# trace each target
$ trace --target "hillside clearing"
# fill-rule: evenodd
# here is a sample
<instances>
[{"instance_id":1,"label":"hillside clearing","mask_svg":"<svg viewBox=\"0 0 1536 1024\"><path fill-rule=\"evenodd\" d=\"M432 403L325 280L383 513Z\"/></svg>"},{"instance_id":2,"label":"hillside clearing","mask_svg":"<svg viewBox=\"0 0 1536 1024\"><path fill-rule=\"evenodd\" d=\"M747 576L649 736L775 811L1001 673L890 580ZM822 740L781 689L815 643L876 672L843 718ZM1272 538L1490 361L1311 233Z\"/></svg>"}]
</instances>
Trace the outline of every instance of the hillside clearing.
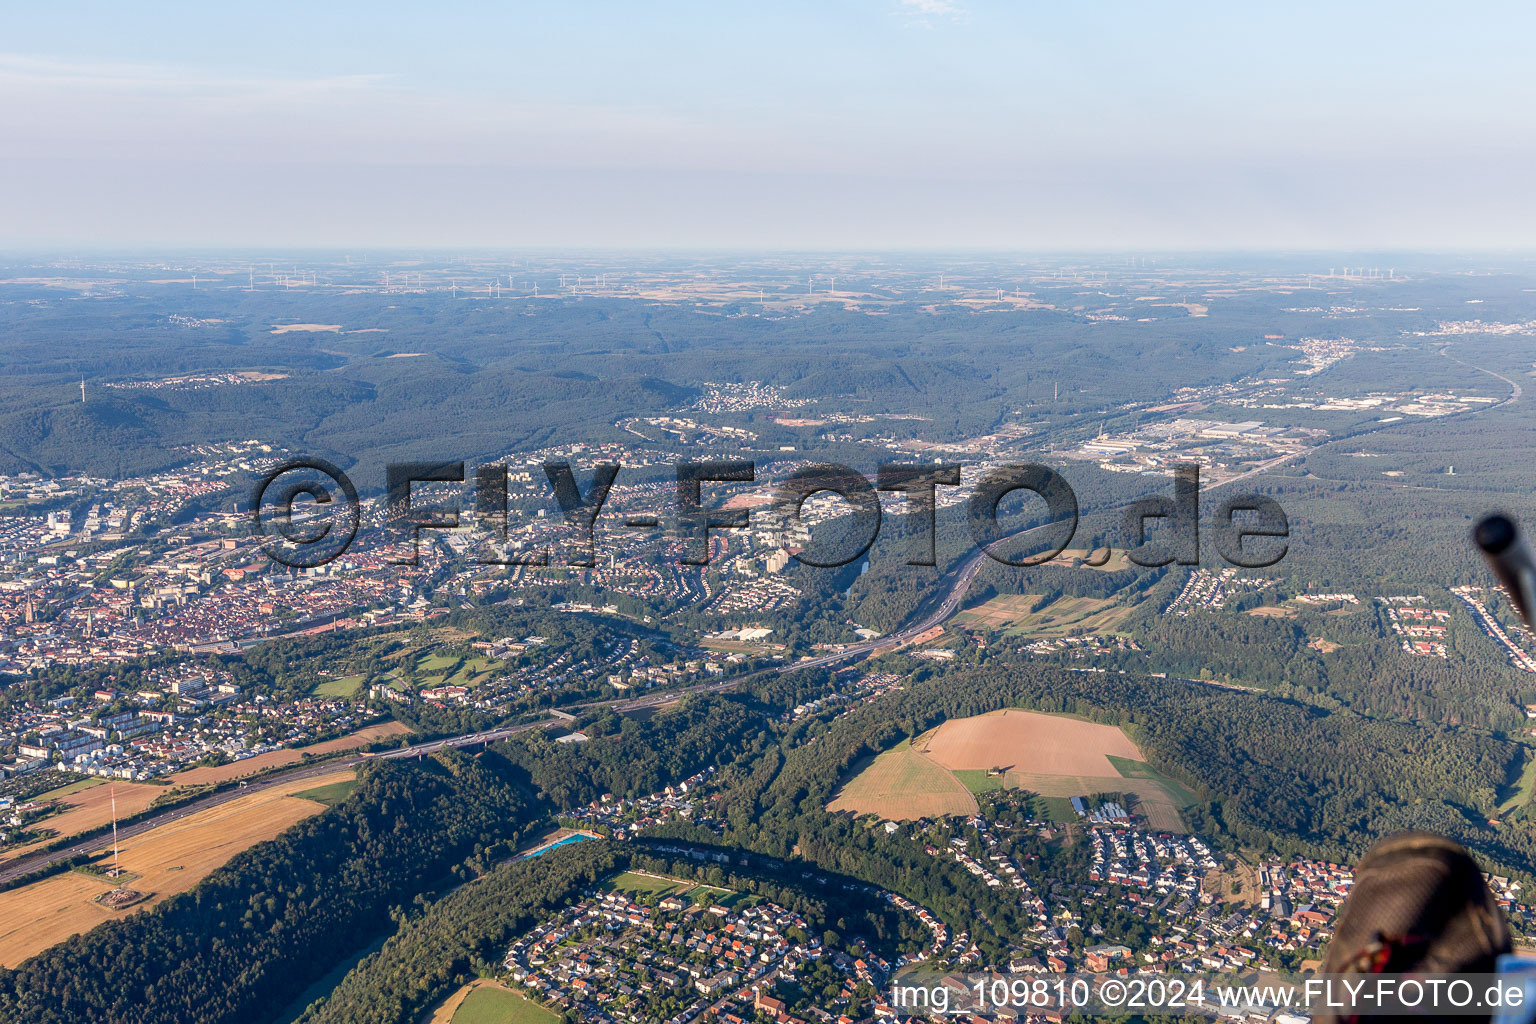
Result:
<instances>
[{"instance_id":1,"label":"hillside clearing","mask_svg":"<svg viewBox=\"0 0 1536 1024\"><path fill-rule=\"evenodd\" d=\"M923 817L975 814L978 808L974 796L951 772L914 749L911 742L905 741L882 753L841 788L827 808L831 812L873 813L895 820L910 820Z\"/></svg>"}]
</instances>

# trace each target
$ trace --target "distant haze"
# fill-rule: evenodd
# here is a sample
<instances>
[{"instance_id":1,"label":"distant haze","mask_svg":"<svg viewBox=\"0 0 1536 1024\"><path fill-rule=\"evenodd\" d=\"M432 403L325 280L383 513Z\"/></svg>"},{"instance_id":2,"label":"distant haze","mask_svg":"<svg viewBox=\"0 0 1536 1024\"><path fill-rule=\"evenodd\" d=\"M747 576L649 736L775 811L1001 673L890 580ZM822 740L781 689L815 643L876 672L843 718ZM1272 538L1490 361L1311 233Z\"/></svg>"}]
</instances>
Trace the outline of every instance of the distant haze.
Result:
<instances>
[{"instance_id":1,"label":"distant haze","mask_svg":"<svg viewBox=\"0 0 1536 1024\"><path fill-rule=\"evenodd\" d=\"M1528 5L1313 4L988 4L958 0L857 0L834 4L510 4L12 5L0 15L0 246L247 245L592 246L1109 249L1278 248L1529 248L1536 233L1530 178L1536 155L1536 78L1527 69L1536 11Z\"/></svg>"}]
</instances>

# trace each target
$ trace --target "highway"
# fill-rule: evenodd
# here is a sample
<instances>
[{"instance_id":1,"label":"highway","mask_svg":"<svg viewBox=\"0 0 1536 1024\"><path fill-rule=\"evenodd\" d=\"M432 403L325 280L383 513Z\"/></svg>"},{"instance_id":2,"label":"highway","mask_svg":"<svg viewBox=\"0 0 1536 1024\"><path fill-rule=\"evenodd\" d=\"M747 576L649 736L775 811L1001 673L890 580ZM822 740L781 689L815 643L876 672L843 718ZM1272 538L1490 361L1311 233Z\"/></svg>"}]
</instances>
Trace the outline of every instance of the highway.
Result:
<instances>
[{"instance_id":1,"label":"highway","mask_svg":"<svg viewBox=\"0 0 1536 1024\"><path fill-rule=\"evenodd\" d=\"M118 827L119 842L126 840L203 810L255 792L333 773L356 765L364 759L364 755L352 754L311 764L303 764L277 774L249 781L245 785L210 794L143 820ZM111 835L110 831L74 843L61 849L30 854L0 864L0 884L75 856L112 848Z\"/></svg>"},{"instance_id":2,"label":"highway","mask_svg":"<svg viewBox=\"0 0 1536 1024\"><path fill-rule=\"evenodd\" d=\"M376 754L351 753L308 764L300 764L194 800L189 803L128 825L120 825L118 831L120 842L205 809L266 789L353 768L367 760L422 757L445 750L483 745L560 722L561 718L551 715L535 721L420 743ZM30 854L0 864L0 884L79 855L111 848L111 839L109 832L73 843L61 849ZM725 691L760 673L634 698L594 702L575 706L584 709L612 707L621 712L640 710L672 703L690 693Z\"/></svg>"},{"instance_id":3,"label":"highway","mask_svg":"<svg viewBox=\"0 0 1536 1024\"><path fill-rule=\"evenodd\" d=\"M914 622L884 636L849 646L842 650L714 682L632 698L588 702L571 706L580 712L610 707L622 713L670 704L689 694L723 692L762 675L825 667L896 650L954 615L988 556L979 547L966 555L949 573L949 589L935 607ZM266 776L247 785L212 794L165 813L119 829L119 839L135 836L187 815L255 791L348 768L375 756L388 759L421 757L447 749L482 745L563 721L553 714L540 720L416 744L376 755L350 754ZM102 849L111 839L99 836L56 851L33 854L0 864L0 883L79 854ZM1202 494L1235 484L1326 448L1386 428L1389 424L1379 424L1365 430L1271 459L1252 469L1201 489ZM1511 385L1511 395L1497 405L1518 402L1522 396L1521 384L1487 369L1466 363ZM1053 522L1016 533L1009 539L1021 539L1059 525ZM1112 514L1130 507L1131 501L1094 514ZM1478 409L1462 415L1474 416L1488 409ZM1443 351L1448 358L1463 362Z\"/></svg>"},{"instance_id":4,"label":"highway","mask_svg":"<svg viewBox=\"0 0 1536 1024\"><path fill-rule=\"evenodd\" d=\"M953 577L948 592L936 607L917 621L885 636L850 646L839 652L802 660L780 668L780 672L789 672L807 668L823 667L845 661L890 651L905 645L917 636L950 618L958 611L971 584L988 557L985 551L978 547L967 555L950 573ZM1219 482L1202 486L1200 493L1202 498L1209 492L1247 480L1296 459L1313 453L1334 442L1330 441L1268 460L1254 468ZM1006 540L1022 540L1032 534L1059 527L1058 521L1025 530L1009 536ZM1111 515L1129 509L1136 501L1129 501L1097 512L1093 515Z\"/></svg>"},{"instance_id":5,"label":"highway","mask_svg":"<svg viewBox=\"0 0 1536 1024\"><path fill-rule=\"evenodd\" d=\"M933 610L916 621L884 636L849 646L842 651L802 660L779 668L779 672L786 673L809 668L823 667L896 649L910 642L916 637L945 621L957 612L971 583L988 557L982 549L978 548L966 556L958 566L950 571L953 578L948 591L940 602ZM1046 524L1015 536L1022 537L1058 524Z\"/></svg>"}]
</instances>

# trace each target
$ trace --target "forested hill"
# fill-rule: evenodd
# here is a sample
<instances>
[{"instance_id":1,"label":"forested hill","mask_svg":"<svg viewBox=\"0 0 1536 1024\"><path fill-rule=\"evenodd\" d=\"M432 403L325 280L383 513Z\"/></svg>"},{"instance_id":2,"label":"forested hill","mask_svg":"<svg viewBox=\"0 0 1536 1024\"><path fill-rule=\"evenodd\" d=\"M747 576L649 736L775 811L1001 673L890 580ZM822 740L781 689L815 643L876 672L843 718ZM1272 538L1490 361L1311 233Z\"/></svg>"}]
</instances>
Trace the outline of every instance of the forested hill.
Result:
<instances>
[{"instance_id":1,"label":"forested hill","mask_svg":"<svg viewBox=\"0 0 1536 1024\"><path fill-rule=\"evenodd\" d=\"M774 773L760 773L730 796L729 812L739 833L782 855L810 829L836 828L821 811L853 764L945 720L1013 706L1074 714L1127 727L1153 765L1206 798L1190 812L1194 829L1281 854L1305 852L1348 863L1382 835L1404 828L1425 828L1458 837L1504 868L1536 875L1536 845L1523 830L1500 831L1486 824L1499 789L1519 774L1525 748L1466 727L1384 721L1346 710L1327 711L1298 702L1171 679L1065 670L998 656L981 665L928 672L903 692L844 716L813 742L794 746Z\"/></svg>"},{"instance_id":2,"label":"forested hill","mask_svg":"<svg viewBox=\"0 0 1536 1024\"><path fill-rule=\"evenodd\" d=\"M679 412L696 399L702 382L759 380L782 389L790 401L826 402L823 411L918 415L907 426L937 439L983 431L1023 404L1064 396L1052 406L1060 416L1191 385L1226 381L1286 363L1284 350L1236 350L1221 340L1225 330L1252 333L1259 321L1246 319L1221 327L1184 321L1136 325L1134 332L1042 309L989 317L961 309L936 315L910 305L873 317L832 305L790 317L721 319L684 304L650 304L627 300L468 302L434 292L392 304L372 295L168 289L143 282L131 294L0 303L0 362L14 370L0 385L0 471L83 472L113 476L145 472L184 462L186 445L252 438L349 463L445 457L473 459L551 444L634 439L615 425L622 418ZM178 376L245 371L283 375L260 383L194 389L123 387ZM748 416L769 451L785 439L767 416ZM274 333L274 326L298 320L338 325L335 331ZM78 400L81 377L88 382L88 402Z\"/></svg>"}]
</instances>

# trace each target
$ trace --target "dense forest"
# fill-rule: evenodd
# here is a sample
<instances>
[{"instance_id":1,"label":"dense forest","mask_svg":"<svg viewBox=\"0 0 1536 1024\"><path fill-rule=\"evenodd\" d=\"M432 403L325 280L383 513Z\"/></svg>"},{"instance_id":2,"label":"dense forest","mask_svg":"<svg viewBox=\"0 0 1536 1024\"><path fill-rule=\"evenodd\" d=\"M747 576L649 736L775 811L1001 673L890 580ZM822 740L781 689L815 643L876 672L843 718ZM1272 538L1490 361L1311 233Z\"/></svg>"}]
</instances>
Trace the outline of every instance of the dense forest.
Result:
<instances>
[{"instance_id":1,"label":"dense forest","mask_svg":"<svg viewBox=\"0 0 1536 1024\"><path fill-rule=\"evenodd\" d=\"M1171 307L1151 322L1106 324L1063 310L1030 309L1005 316L979 316L966 308L894 303L879 318L828 304L791 318L737 317L724 336L718 319L686 304L649 304L620 299L471 301L442 292L403 295L388 303L363 290L322 292L210 287L197 291L122 274L116 285L84 299L12 285L1 289L0 360L17 371L0 388L0 470L134 474L175 465L188 444L255 437L369 469L358 486L377 489L384 461L444 457L474 459L561 442L622 440L616 420L686 406L706 381L758 380L781 387L790 399L835 400L859 409L878 399L882 413L923 417L912 425L936 439L985 431L1019 408L1049 404L1051 417L1100 416L1119 402L1283 368L1295 355L1287 349L1232 344L1271 325L1274 310L1233 301L1218 319L1193 320ZM101 385L185 374L251 370L286 374L261 386L186 391L98 390L94 401L78 402L79 377ZM806 435L759 415L748 420L768 452L785 443L816 446ZM272 325L294 320L339 324L348 333L275 333ZM1069 309L1076 304L1074 284L1039 288ZM1295 330L1328 329L1326 317L1292 314ZM1422 314L1397 318L1415 327L1433 322Z\"/></svg>"},{"instance_id":2,"label":"dense forest","mask_svg":"<svg viewBox=\"0 0 1536 1024\"><path fill-rule=\"evenodd\" d=\"M1126 725L1154 766L1206 798L1195 811L1197 831L1208 829L1243 843L1282 853L1305 851L1350 860L1383 833L1406 827L1428 828L1457 836L1508 869L1529 873L1536 867L1536 844L1521 830L1496 830L1485 823L1499 790L1521 771L1525 747L1466 727L1379 720L1345 709L1330 711L1288 699L1230 691L1173 679L1065 670L998 655L973 666L924 672L903 692L853 711L784 754L781 767L749 777L727 797L727 813L741 838L779 855L814 830L840 828L820 810L853 764L944 720L1016 705Z\"/></svg>"},{"instance_id":3,"label":"dense forest","mask_svg":"<svg viewBox=\"0 0 1536 1024\"><path fill-rule=\"evenodd\" d=\"M392 1024L411 1021L466 980L499 967L507 943L600 879L629 865L629 853L607 842L585 842L536 858L506 865L444 897L421 914L406 919L382 947L350 972L327 998L312 1005L300 1019L304 1024Z\"/></svg>"}]
</instances>

